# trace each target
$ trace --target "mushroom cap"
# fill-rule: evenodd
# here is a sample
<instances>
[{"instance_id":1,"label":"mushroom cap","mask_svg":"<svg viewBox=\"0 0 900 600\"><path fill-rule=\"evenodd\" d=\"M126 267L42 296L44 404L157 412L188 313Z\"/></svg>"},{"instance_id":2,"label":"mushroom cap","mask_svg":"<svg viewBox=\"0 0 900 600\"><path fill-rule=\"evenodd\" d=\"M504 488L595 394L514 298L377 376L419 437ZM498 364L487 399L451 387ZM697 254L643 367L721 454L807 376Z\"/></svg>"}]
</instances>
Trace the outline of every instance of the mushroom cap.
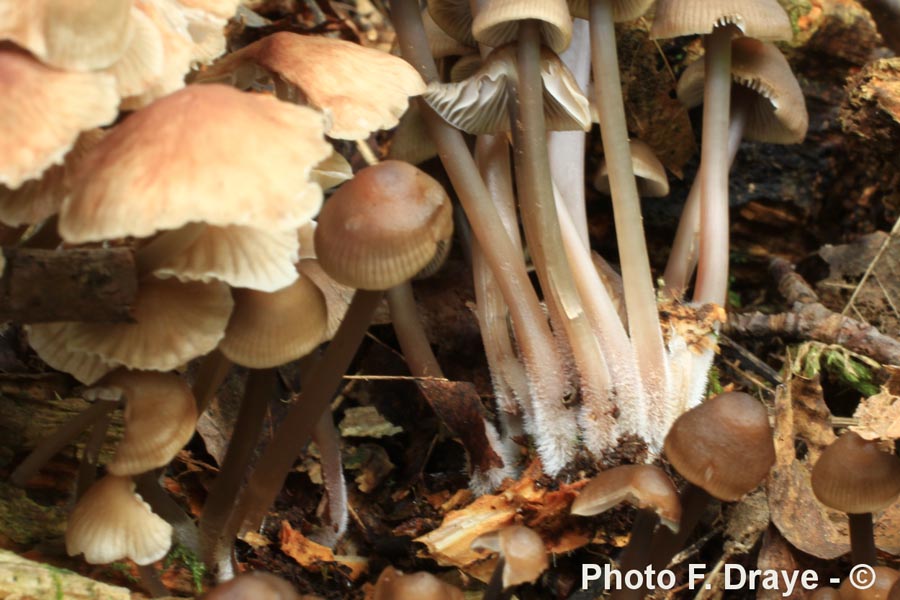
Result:
<instances>
[{"instance_id":1,"label":"mushroom cap","mask_svg":"<svg viewBox=\"0 0 900 600\"><path fill-rule=\"evenodd\" d=\"M311 169L331 153L331 147L323 138L321 116L309 108L291 105L263 95L244 93L222 85L192 85L132 114L106 136L83 161L73 178L71 194L63 204L59 224L60 235L68 242L79 243L131 236L145 237L161 230L178 228L188 223L203 221L212 225L242 225L283 231L300 225L316 214L322 202L321 187L308 181Z\"/></svg>"},{"instance_id":2,"label":"mushroom cap","mask_svg":"<svg viewBox=\"0 0 900 600\"><path fill-rule=\"evenodd\" d=\"M634 173L637 181L639 196L644 197L663 197L669 194L669 186L665 168L648 144L633 138L629 143ZM594 181L595 188L603 194L610 195L607 165L604 159L600 166Z\"/></svg>"},{"instance_id":3,"label":"mushroom cap","mask_svg":"<svg viewBox=\"0 0 900 600\"><path fill-rule=\"evenodd\" d=\"M124 421L124 435L116 450L113 460L106 467L111 474L122 476L139 474L168 464L193 435L198 417L196 402L190 387L180 376L172 373L145 372L117 370L106 377L101 384L104 388L119 388L125 400Z\"/></svg>"},{"instance_id":4,"label":"mushroom cap","mask_svg":"<svg viewBox=\"0 0 900 600\"><path fill-rule=\"evenodd\" d=\"M161 77L165 66L166 55L162 32L139 4L131 8L131 17L133 32L129 43L120 58L104 71L116 77L118 94L123 98L143 94Z\"/></svg>"},{"instance_id":5,"label":"mushroom cap","mask_svg":"<svg viewBox=\"0 0 900 600\"><path fill-rule=\"evenodd\" d=\"M566 0L483 0L473 20L472 27L473 36L478 42L490 47L496 48L515 41L518 37L519 23L524 20L536 20L541 22L542 42L556 53L562 53L568 46L572 37L573 23Z\"/></svg>"},{"instance_id":6,"label":"mushroom cap","mask_svg":"<svg viewBox=\"0 0 900 600\"><path fill-rule=\"evenodd\" d=\"M516 46L511 44L492 51L474 74L465 80L450 83L432 82L423 95L424 100L447 121L459 129L471 134L490 134L510 131L511 126L508 109L510 89L508 83L516 78ZM545 116L548 130L590 130L591 120L589 103L572 74L556 54L546 48L542 48L541 70Z\"/></svg>"},{"instance_id":7,"label":"mushroom cap","mask_svg":"<svg viewBox=\"0 0 900 600\"><path fill-rule=\"evenodd\" d=\"M618 22L622 22L634 20L642 16L649 8L653 4L653 0L612 0L613 21ZM589 19L589 8L590 0L568 0L568 4L573 17L585 19Z\"/></svg>"},{"instance_id":8,"label":"mushroom cap","mask_svg":"<svg viewBox=\"0 0 900 600\"><path fill-rule=\"evenodd\" d=\"M655 15L650 34L651 39L663 39L696 34L710 34L716 26L733 25L739 28L744 36L769 41L786 41L794 37L789 17L777 0L705 0L701 2L694 0L658 0L656 4Z\"/></svg>"},{"instance_id":9,"label":"mushroom cap","mask_svg":"<svg viewBox=\"0 0 900 600\"><path fill-rule=\"evenodd\" d=\"M773 435L765 406L747 394L738 392L720 394L683 414L674 422L665 440L664 452L673 467L689 482L702 488L711 495L723 501L735 501L756 487L767 475L775 459Z\"/></svg>"},{"instance_id":10,"label":"mushroom cap","mask_svg":"<svg viewBox=\"0 0 900 600\"><path fill-rule=\"evenodd\" d=\"M326 302L327 322L323 336L323 341L332 339L341 323L349 307L354 291L353 289L340 284L330 277L321 267L317 259L303 259L298 263L297 267L302 277L309 279L322 293Z\"/></svg>"},{"instance_id":11,"label":"mushroom cap","mask_svg":"<svg viewBox=\"0 0 900 600\"><path fill-rule=\"evenodd\" d=\"M25 326L30 345L45 363L56 370L68 373L85 385L92 385L116 367L94 354L88 352L69 349L67 345L71 335L72 323L62 322L30 325Z\"/></svg>"},{"instance_id":12,"label":"mushroom cap","mask_svg":"<svg viewBox=\"0 0 900 600\"><path fill-rule=\"evenodd\" d=\"M294 229L276 231L255 227L234 225L232 226L206 227L187 249L166 259L154 273L162 277L173 276L182 281L223 281L234 287L242 287L267 292L273 292L290 285L298 278L294 264L299 258L298 240Z\"/></svg>"},{"instance_id":13,"label":"mushroom cap","mask_svg":"<svg viewBox=\"0 0 900 600\"><path fill-rule=\"evenodd\" d=\"M434 22L438 26L451 37L464 45L474 47L478 45L472 32L473 17L469 0L427 0L427 10Z\"/></svg>"},{"instance_id":14,"label":"mushroom cap","mask_svg":"<svg viewBox=\"0 0 900 600\"><path fill-rule=\"evenodd\" d=\"M900 572L894 569L883 566L873 566L874 578L874 583L866 589L859 589L859 583L854 583L854 578L850 577L846 578L842 583L839 590L841 600L886 600L895 584L900 578ZM860 583L868 583L868 581L863 582L861 580Z\"/></svg>"},{"instance_id":15,"label":"mushroom cap","mask_svg":"<svg viewBox=\"0 0 900 600\"><path fill-rule=\"evenodd\" d=\"M101 73L82 73L59 71L42 64L26 53L0 41L0 114L14 116L0 121L0 184L16 190L27 180L35 178L52 165L61 163L82 131L110 123L116 118L118 102L114 77Z\"/></svg>"},{"instance_id":16,"label":"mushroom cap","mask_svg":"<svg viewBox=\"0 0 900 600\"><path fill-rule=\"evenodd\" d=\"M677 532L681 516L681 507L678 492L668 475L660 468L650 465L623 465L599 473L582 489L572 506L570 513L585 516L591 516L607 511L622 502L626 502L640 509L653 510L658 516L662 524Z\"/></svg>"},{"instance_id":17,"label":"mushroom cap","mask_svg":"<svg viewBox=\"0 0 900 600\"><path fill-rule=\"evenodd\" d=\"M412 103L408 111L403 115L392 137L388 156L393 159L402 161L417 165L437 156L437 148L433 141L428 134L419 103Z\"/></svg>"},{"instance_id":18,"label":"mushroom cap","mask_svg":"<svg viewBox=\"0 0 900 600\"><path fill-rule=\"evenodd\" d=\"M242 366L259 369L275 367L306 355L323 341L327 323L327 309L324 295L310 279L302 276L289 286L278 291L270 293L244 289L233 289L235 305L224 339L219 344L220 351L231 361Z\"/></svg>"},{"instance_id":19,"label":"mushroom cap","mask_svg":"<svg viewBox=\"0 0 900 600\"><path fill-rule=\"evenodd\" d=\"M7 1L0 8L0 39L7 39L26 49L46 64L60 69L78 71L89 71L108 67L122 55L132 35L130 12L134 0L28 0L23 2Z\"/></svg>"},{"instance_id":20,"label":"mushroom cap","mask_svg":"<svg viewBox=\"0 0 900 600\"><path fill-rule=\"evenodd\" d=\"M207 284L197 282L183 283L177 281L148 278L141 281L133 312L135 323L81 323L77 322L38 324L31 325L30 336L32 345L40 356L44 350L38 342L55 341L72 353L84 353L94 355L111 365L137 369L168 371L213 350L223 337L233 305L228 287L218 282Z\"/></svg>"},{"instance_id":21,"label":"mushroom cap","mask_svg":"<svg viewBox=\"0 0 900 600\"><path fill-rule=\"evenodd\" d=\"M412 165L397 161L389 160L362 170L351 180L338 189L324 206L319 216L315 236L316 253L323 269L338 282L357 289L386 290L411 278L428 265L438 251L441 242L449 239L453 231L452 208L449 198L440 183Z\"/></svg>"},{"instance_id":22,"label":"mushroom cap","mask_svg":"<svg viewBox=\"0 0 900 600\"><path fill-rule=\"evenodd\" d=\"M380 575L375 585L373 600L464 600L463 593L458 588L442 581L430 573L420 572L404 574L389 566Z\"/></svg>"},{"instance_id":23,"label":"mushroom cap","mask_svg":"<svg viewBox=\"0 0 900 600\"><path fill-rule=\"evenodd\" d=\"M230 581L216 587L205 596L203 600L302 600L290 583L283 579L272 574L259 571L255 571L239 575Z\"/></svg>"},{"instance_id":24,"label":"mushroom cap","mask_svg":"<svg viewBox=\"0 0 900 600\"><path fill-rule=\"evenodd\" d=\"M277 32L228 55L203 73L203 80L221 78L242 68L246 79L247 65L256 65L298 89L297 100L323 111L332 119L327 134L332 137L351 140L365 139L374 131L395 127L408 106L410 97L424 93L425 84L418 72L408 63L396 56L346 41L318 36L306 36L289 32Z\"/></svg>"},{"instance_id":25,"label":"mushroom cap","mask_svg":"<svg viewBox=\"0 0 900 600\"><path fill-rule=\"evenodd\" d=\"M437 59L455 56L469 55L477 52L474 39L469 31L470 44L466 44L459 41L436 23L430 11L426 8L422 13L422 18L429 44L430 51L434 59ZM469 13L469 25L471 25L471 14Z\"/></svg>"},{"instance_id":26,"label":"mushroom cap","mask_svg":"<svg viewBox=\"0 0 900 600\"><path fill-rule=\"evenodd\" d=\"M877 442L865 440L854 432L848 431L823 451L812 470L811 481L813 492L822 503L831 508L847 513L857 514L878 512L890 505L900 493L900 458L879 449Z\"/></svg>"},{"instance_id":27,"label":"mushroom cap","mask_svg":"<svg viewBox=\"0 0 900 600\"><path fill-rule=\"evenodd\" d=\"M503 588L536 581L549 566L547 550L542 539L533 529L520 525L512 525L497 531L481 535L472 542L472 548L476 550L485 549L499 553L504 560L503 573Z\"/></svg>"},{"instance_id":28,"label":"mushroom cap","mask_svg":"<svg viewBox=\"0 0 900 600\"><path fill-rule=\"evenodd\" d=\"M149 506L134 491L135 485L130 478L107 475L92 485L78 502L69 517L65 536L67 553L72 556L83 553L87 562L93 564L104 564L128 558L139 565L150 564L164 557L171 546L172 528L165 520L153 513Z\"/></svg>"},{"instance_id":29,"label":"mushroom cap","mask_svg":"<svg viewBox=\"0 0 900 600\"><path fill-rule=\"evenodd\" d=\"M747 139L768 143L790 144L802 142L808 129L808 115L802 91L786 59L775 45L746 37L740 37L732 40L732 63L731 68L733 81L754 93L741 100L751 103L744 134ZM688 66L678 82L677 93L682 103L691 108L702 104L705 79L704 60L698 60Z\"/></svg>"}]
</instances>

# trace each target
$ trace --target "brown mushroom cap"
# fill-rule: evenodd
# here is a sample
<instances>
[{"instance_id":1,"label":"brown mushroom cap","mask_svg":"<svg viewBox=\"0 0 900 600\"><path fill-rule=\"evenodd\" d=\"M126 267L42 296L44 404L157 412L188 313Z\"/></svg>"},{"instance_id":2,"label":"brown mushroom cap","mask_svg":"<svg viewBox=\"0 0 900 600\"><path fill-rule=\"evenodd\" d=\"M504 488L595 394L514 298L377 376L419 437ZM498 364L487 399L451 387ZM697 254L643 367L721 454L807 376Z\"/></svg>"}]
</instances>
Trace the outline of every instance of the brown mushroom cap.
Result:
<instances>
[{"instance_id":1,"label":"brown mushroom cap","mask_svg":"<svg viewBox=\"0 0 900 600\"><path fill-rule=\"evenodd\" d=\"M612 0L612 6L613 20L616 22L622 22L634 20L642 16L649 8L653 4L653 0ZM568 4L573 17L585 19L589 19L589 8L590 0L568 0Z\"/></svg>"},{"instance_id":2,"label":"brown mushroom cap","mask_svg":"<svg viewBox=\"0 0 900 600\"><path fill-rule=\"evenodd\" d=\"M469 0L427 0L427 9L434 22L447 34L462 44L474 47L477 43L472 33L472 27L473 17Z\"/></svg>"},{"instance_id":3,"label":"brown mushroom cap","mask_svg":"<svg viewBox=\"0 0 900 600\"><path fill-rule=\"evenodd\" d=\"M258 571L242 574L228 582L218 586L204 596L204 600L302 600L289 582L272 574Z\"/></svg>"},{"instance_id":4,"label":"brown mushroom cap","mask_svg":"<svg viewBox=\"0 0 900 600\"><path fill-rule=\"evenodd\" d=\"M826 586L816 589L809 597L810 600L841 600L842 597L838 589Z\"/></svg>"},{"instance_id":5,"label":"brown mushroom cap","mask_svg":"<svg viewBox=\"0 0 900 600\"><path fill-rule=\"evenodd\" d=\"M327 323L327 310L324 295L308 277L301 277L288 287L271 293L242 289L234 289L235 306L224 337L218 346L223 354L236 364L259 369L275 367L306 355L323 341Z\"/></svg>"},{"instance_id":6,"label":"brown mushroom cap","mask_svg":"<svg viewBox=\"0 0 900 600\"><path fill-rule=\"evenodd\" d=\"M879 449L877 442L864 440L854 432L848 431L828 447L821 455L812 470L811 481L813 492L822 503L829 507L846 513L859 514L877 512L889 506L900 493L900 458Z\"/></svg>"},{"instance_id":7,"label":"brown mushroom cap","mask_svg":"<svg viewBox=\"0 0 900 600\"><path fill-rule=\"evenodd\" d=\"M440 26L436 23L428 9L424 9L422 13L423 24L428 38L430 50L433 58L437 59L455 56L470 55L477 52L477 48L474 45L474 39L472 39L472 44L467 45L462 43L449 34Z\"/></svg>"},{"instance_id":8,"label":"brown mushroom cap","mask_svg":"<svg viewBox=\"0 0 900 600\"><path fill-rule=\"evenodd\" d=\"M373 600L464 600L463 593L456 587L444 582L427 572L419 572L408 574L404 574L389 566L380 575L375 585Z\"/></svg>"},{"instance_id":9,"label":"brown mushroom cap","mask_svg":"<svg viewBox=\"0 0 900 600\"><path fill-rule=\"evenodd\" d=\"M37 177L51 165L61 163L82 131L107 124L117 116L118 97L113 76L101 73L79 73L59 71L42 64L26 53L6 43L0 42L0 113L7 117L0 121L0 184L15 190L27 180Z\"/></svg>"},{"instance_id":10,"label":"brown mushroom cap","mask_svg":"<svg viewBox=\"0 0 900 600\"><path fill-rule=\"evenodd\" d=\"M765 407L746 393L731 392L718 395L683 414L674 422L665 440L664 452L673 467L686 479L720 500L734 502L756 487L767 475L775 459L773 434Z\"/></svg>"},{"instance_id":11,"label":"brown mushroom cap","mask_svg":"<svg viewBox=\"0 0 900 600\"><path fill-rule=\"evenodd\" d=\"M854 582L853 578L849 577L844 580L839 588L840 600L886 600L895 584L900 578L900 572L894 569L883 566L873 566L874 574L874 583L866 589L860 589L859 583L869 584L865 581Z\"/></svg>"},{"instance_id":12,"label":"brown mushroom cap","mask_svg":"<svg viewBox=\"0 0 900 600\"><path fill-rule=\"evenodd\" d=\"M650 465L625 465L604 471L593 478L580 492L571 509L572 514L590 516L604 512L624 501L638 508L653 510L658 516L662 524L677 532L681 516L681 507L678 492L668 475L660 468Z\"/></svg>"},{"instance_id":13,"label":"brown mushroom cap","mask_svg":"<svg viewBox=\"0 0 900 600\"><path fill-rule=\"evenodd\" d=\"M134 0L29 0L5 2L0 11L0 39L7 39L28 50L43 62L59 69L82 71L89 71L108 67L122 55L132 35L130 12Z\"/></svg>"},{"instance_id":14,"label":"brown mushroom cap","mask_svg":"<svg viewBox=\"0 0 900 600\"><path fill-rule=\"evenodd\" d=\"M342 40L317 36L306 36L288 32L277 32L228 55L204 72L202 79L212 80L236 73L239 85L245 87L265 72L277 74L281 80L295 88L297 100L321 110L331 117L331 125L327 132L332 137L355 140L364 139L377 130L395 127L408 106L410 97L423 93L426 85L414 68L400 58L387 53ZM258 73L253 70L254 65L264 70Z\"/></svg>"},{"instance_id":15,"label":"brown mushroom cap","mask_svg":"<svg viewBox=\"0 0 900 600\"><path fill-rule=\"evenodd\" d=\"M193 435L198 416L196 401L190 388L181 376L171 373L141 372L119 370L105 377L101 386L119 389L125 400L124 419L125 423L123 439L119 444L112 462L107 465L108 471L115 475L136 475L168 464Z\"/></svg>"},{"instance_id":16,"label":"brown mushroom cap","mask_svg":"<svg viewBox=\"0 0 900 600\"><path fill-rule=\"evenodd\" d=\"M777 0L705 0L701 2L694 0L657 0L655 14L650 34L651 39L666 39L681 36L710 33L717 26L733 25L740 29L744 36L768 41L784 41L792 39L793 33L789 17Z\"/></svg>"},{"instance_id":17,"label":"brown mushroom cap","mask_svg":"<svg viewBox=\"0 0 900 600\"><path fill-rule=\"evenodd\" d=\"M537 580L549 565L547 550L542 539L533 529L520 525L512 525L501 530L481 535L472 542L472 548L476 550L484 549L499 553L504 560L503 573L503 587L506 588L525 583L531 583Z\"/></svg>"},{"instance_id":18,"label":"brown mushroom cap","mask_svg":"<svg viewBox=\"0 0 900 600\"><path fill-rule=\"evenodd\" d=\"M665 168L648 144L633 138L629 143L634 173L637 181L639 196L644 197L663 197L669 194L669 186ZM603 194L609 195L610 193L607 165L604 158L594 180L594 187Z\"/></svg>"},{"instance_id":19,"label":"brown mushroom cap","mask_svg":"<svg viewBox=\"0 0 900 600\"><path fill-rule=\"evenodd\" d=\"M214 225L244 225L284 231L298 226L313 217L321 205L322 189L308 180L311 169L333 151L324 139L321 115L308 108L286 104L268 96L244 93L221 85L192 85L132 114L112 130L86 157L73 177L72 192L62 206L59 225L60 234L67 242L78 243L131 236L143 238L161 230L178 228L188 223L201 221Z\"/></svg>"},{"instance_id":20,"label":"brown mushroom cap","mask_svg":"<svg viewBox=\"0 0 900 600\"><path fill-rule=\"evenodd\" d=\"M473 35L478 42L490 47L496 48L517 40L520 21L535 20L541 22L541 31L544 44L557 53L563 52L571 42L573 26L568 6L565 0L541 0L537 2L533 0L483 0L471 26Z\"/></svg>"},{"instance_id":21,"label":"brown mushroom cap","mask_svg":"<svg viewBox=\"0 0 900 600\"><path fill-rule=\"evenodd\" d=\"M108 475L92 485L78 502L70 515L65 535L67 553L72 556L83 553L87 562L94 564L104 564L129 558L139 565L147 565L163 558L171 546L172 526L151 511L149 505L134 492L135 485L130 478Z\"/></svg>"},{"instance_id":22,"label":"brown mushroom cap","mask_svg":"<svg viewBox=\"0 0 900 600\"><path fill-rule=\"evenodd\" d=\"M339 283L358 289L385 290L412 278L432 260L442 242L447 240L453 232L452 209L449 198L441 185L422 171L406 163L389 160L362 170L351 180L338 189L325 205L319 216L315 236L316 253L323 269Z\"/></svg>"},{"instance_id":23,"label":"brown mushroom cap","mask_svg":"<svg viewBox=\"0 0 900 600\"><path fill-rule=\"evenodd\" d=\"M732 40L732 60L731 69L734 82L753 92L750 108L744 134L747 139L768 143L790 144L802 142L808 129L808 115L802 91L787 61L775 45L750 38L742 37ZM704 61L698 60L687 67L678 83L678 96L682 103L691 108L702 103L705 78Z\"/></svg>"}]
</instances>

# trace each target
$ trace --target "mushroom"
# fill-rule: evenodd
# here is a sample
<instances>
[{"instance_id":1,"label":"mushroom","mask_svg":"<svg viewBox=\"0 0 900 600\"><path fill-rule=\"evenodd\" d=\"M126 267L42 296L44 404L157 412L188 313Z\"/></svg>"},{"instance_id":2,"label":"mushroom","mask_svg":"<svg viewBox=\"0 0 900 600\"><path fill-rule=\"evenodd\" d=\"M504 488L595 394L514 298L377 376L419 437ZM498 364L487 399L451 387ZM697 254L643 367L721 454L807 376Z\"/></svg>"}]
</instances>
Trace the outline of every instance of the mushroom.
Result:
<instances>
[{"instance_id":1,"label":"mushroom","mask_svg":"<svg viewBox=\"0 0 900 600\"><path fill-rule=\"evenodd\" d=\"M871 573L867 574L871 579L859 579L855 577L848 577L842 583L839 589L840 600L888 600L891 596L892 590L900 576L900 572L892 568L881 566L874 566Z\"/></svg>"},{"instance_id":2,"label":"mushroom","mask_svg":"<svg viewBox=\"0 0 900 600\"><path fill-rule=\"evenodd\" d=\"M203 597L204 600L313 600L317 597L305 595L300 597L289 582L282 578L272 574L260 571L254 571L242 574L230 581L216 587Z\"/></svg>"},{"instance_id":3,"label":"mushroom","mask_svg":"<svg viewBox=\"0 0 900 600\"><path fill-rule=\"evenodd\" d=\"M535 531L522 525L511 525L500 530L481 535L472 542L472 550L487 550L499 554L496 567L482 600L496 600L500 598L503 591L522 584L535 582L549 566L547 551L542 539Z\"/></svg>"},{"instance_id":4,"label":"mushroom","mask_svg":"<svg viewBox=\"0 0 900 600\"><path fill-rule=\"evenodd\" d=\"M638 194L642 197L663 197L669 194L669 186L664 167L652 150L647 144L637 139L629 140L629 146L634 174L638 189ZM609 168L605 158L594 179L594 187L603 194L610 195Z\"/></svg>"},{"instance_id":5,"label":"mushroom","mask_svg":"<svg viewBox=\"0 0 900 600\"><path fill-rule=\"evenodd\" d=\"M851 556L855 564L875 565L877 557L873 529L873 513L886 509L900 494L900 459L894 455L880 450L876 442L864 440L856 432L848 431L828 447L821 455L813 468L811 476L812 490L821 503L831 508L848 514L850 528Z\"/></svg>"},{"instance_id":6,"label":"mushroom","mask_svg":"<svg viewBox=\"0 0 900 600\"><path fill-rule=\"evenodd\" d=\"M134 483L130 478L108 475L90 487L85 495L80 499L69 517L66 533L66 551L72 556L83 553L87 562L94 564L104 564L128 558L139 565L148 565L164 557L171 546L172 528L168 523L152 512L150 508L134 491Z\"/></svg>"},{"instance_id":7,"label":"mushroom","mask_svg":"<svg viewBox=\"0 0 900 600\"><path fill-rule=\"evenodd\" d=\"M404 574L389 566L380 575L375 585L373 600L463 600L463 594L458 588L442 581L430 573L420 572Z\"/></svg>"}]
</instances>

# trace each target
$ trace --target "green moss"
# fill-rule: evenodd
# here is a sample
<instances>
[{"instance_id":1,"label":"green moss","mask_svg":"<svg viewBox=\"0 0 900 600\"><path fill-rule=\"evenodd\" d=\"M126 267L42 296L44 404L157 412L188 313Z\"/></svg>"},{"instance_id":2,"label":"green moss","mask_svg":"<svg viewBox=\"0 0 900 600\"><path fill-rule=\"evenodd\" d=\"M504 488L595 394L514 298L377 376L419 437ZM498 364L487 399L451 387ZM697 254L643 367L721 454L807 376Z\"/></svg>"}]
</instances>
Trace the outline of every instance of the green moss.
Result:
<instances>
[{"instance_id":1,"label":"green moss","mask_svg":"<svg viewBox=\"0 0 900 600\"><path fill-rule=\"evenodd\" d=\"M175 544L165 559L163 564L164 568L168 568L174 565L182 567L188 570L191 574L193 584L195 593L200 594L203 592L203 584L206 574L206 568L204 564L195 554L185 547L179 544Z\"/></svg>"},{"instance_id":2,"label":"green moss","mask_svg":"<svg viewBox=\"0 0 900 600\"><path fill-rule=\"evenodd\" d=\"M0 480L0 533L14 542L22 545L31 546L48 539L63 537L67 516L64 508L56 507L44 507L31 500L23 490Z\"/></svg>"}]
</instances>

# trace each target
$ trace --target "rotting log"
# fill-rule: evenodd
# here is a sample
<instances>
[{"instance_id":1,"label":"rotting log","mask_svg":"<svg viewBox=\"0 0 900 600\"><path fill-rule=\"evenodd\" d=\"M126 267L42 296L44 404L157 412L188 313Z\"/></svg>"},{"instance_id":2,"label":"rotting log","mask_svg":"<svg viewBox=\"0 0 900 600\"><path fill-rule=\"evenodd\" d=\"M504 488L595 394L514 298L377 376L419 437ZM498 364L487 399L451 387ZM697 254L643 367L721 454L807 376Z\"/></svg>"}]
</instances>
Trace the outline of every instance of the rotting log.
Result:
<instances>
[{"instance_id":1,"label":"rotting log","mask_svg":"<svg viewBox=\"0 0 900 600\"><path fill-rule=\"evenodd\" d=\"M128 589L99 582L82 576L67 570L25 559L11 552L0 550L0 599L33 600L44 600L56 598L68 600L129 600L133 597Z\"/></svg>"},{"instance_id":2,"label":"rotting log","mask_svg":"<svg viewBox=\"0 0 900 600\"><path fill-rule=\"evenodd\" d=\"M6 264L0 280L0 321L15 321L21 323L32 323L62 321L103 322L125 322L132 320L131 311L137 292L137 277L132 250L123 248L107 249L74 249L61 251L34 249L8 249L2 249Z\"/></svg>"}]
</instances>

